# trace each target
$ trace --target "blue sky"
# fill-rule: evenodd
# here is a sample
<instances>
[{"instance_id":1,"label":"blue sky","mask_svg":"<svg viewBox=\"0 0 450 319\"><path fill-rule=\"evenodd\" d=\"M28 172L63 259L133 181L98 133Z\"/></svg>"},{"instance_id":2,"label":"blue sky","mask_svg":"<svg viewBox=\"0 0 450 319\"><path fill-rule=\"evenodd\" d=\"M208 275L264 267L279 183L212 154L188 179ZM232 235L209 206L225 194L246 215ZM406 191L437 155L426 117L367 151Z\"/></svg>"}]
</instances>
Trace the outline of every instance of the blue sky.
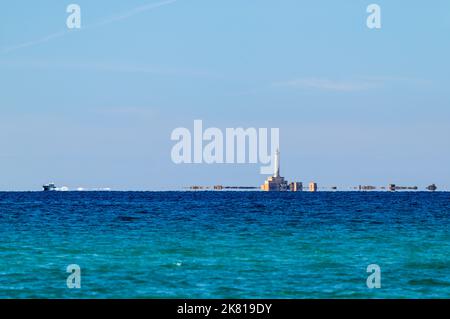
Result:
<instances>
[{"instance_id":1,"label":"blue sky","mask_svg":"<svg viewBox=\"0 0 450 319\"><path fill-rule=\"evenodd\" d=\"M438 0L432 2L343 0L313 1L283 0L179 0L164 4L160 1L63 1L59 0L19 1L0 4L0 190L38 190L42 183L53 181L61 186L142 190L173 189L192 184L260 185L265 177L259 174L259 165L176 165L170 160L171 132L177 127L192 128L194 119L202 119L205 127L280 127L282 175L290 180L317 181L321 186L383 185L390 183L425 186L431 183L450 189L450 61L450 1ZM71 2L81 5L82 30L69 31L66 27L66 8ZM366 27L366 7L372 3L380 4L382 11L382 29L373 31ZM148 4L161 4L152 8Z\"/></svg>"}]
</instances>

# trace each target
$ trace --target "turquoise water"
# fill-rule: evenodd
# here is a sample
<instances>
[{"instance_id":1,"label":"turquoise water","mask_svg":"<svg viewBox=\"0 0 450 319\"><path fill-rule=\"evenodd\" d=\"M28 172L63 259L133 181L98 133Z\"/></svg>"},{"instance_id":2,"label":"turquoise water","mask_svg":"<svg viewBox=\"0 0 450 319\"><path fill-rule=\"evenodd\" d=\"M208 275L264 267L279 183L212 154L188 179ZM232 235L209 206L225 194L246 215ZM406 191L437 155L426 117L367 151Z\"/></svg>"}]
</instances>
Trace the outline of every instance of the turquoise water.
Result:
<instances>
[{"instance_id":1,"label":"turquoise water","mask_svg":"<svg viewBox=\"0 0 450 319\"><path fill-rule=\"evenodd\" d=\"M7 298L314 298L450 298L450 193L374 193L354 192L291 193L232 192L45 192L39 193L0 193L0 298ZM81 289L68 289L66 268L70 263L81 266ZM368 264L378 264L381 268L381 289L369 289L366 285Z\"/></svg>"}]
</instances>

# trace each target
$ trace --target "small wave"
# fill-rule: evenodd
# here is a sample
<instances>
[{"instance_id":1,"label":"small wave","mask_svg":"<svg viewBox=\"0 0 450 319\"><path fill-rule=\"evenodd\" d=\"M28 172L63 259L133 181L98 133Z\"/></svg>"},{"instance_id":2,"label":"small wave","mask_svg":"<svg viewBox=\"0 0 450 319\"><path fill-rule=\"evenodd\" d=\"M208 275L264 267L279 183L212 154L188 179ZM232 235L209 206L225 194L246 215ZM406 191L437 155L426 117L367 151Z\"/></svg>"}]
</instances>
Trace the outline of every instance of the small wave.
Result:
<instances>
[{"instance_id":1,"label":"small wave","mask_svg":"<svg viewBox=\"0 0 450 319\"><path fill-rule=\"evenodd\" d=\"M134 221L139 219L140 218L129 216L120 216L119 215L118 220L123 221L129 222Z\"/></svg>"},{"instance_id":2,"label":"small wave","mask_svg":"<svg viewBox=\"0 0 450 319\"><path fill-rule=\"evenodd\" d=\"M428 278L424 279L414 279L407 282L411 285L420 286L435 286L450 287L450 282L439 280L438 280L431 278Z\"/></svg>"}]
</instances>

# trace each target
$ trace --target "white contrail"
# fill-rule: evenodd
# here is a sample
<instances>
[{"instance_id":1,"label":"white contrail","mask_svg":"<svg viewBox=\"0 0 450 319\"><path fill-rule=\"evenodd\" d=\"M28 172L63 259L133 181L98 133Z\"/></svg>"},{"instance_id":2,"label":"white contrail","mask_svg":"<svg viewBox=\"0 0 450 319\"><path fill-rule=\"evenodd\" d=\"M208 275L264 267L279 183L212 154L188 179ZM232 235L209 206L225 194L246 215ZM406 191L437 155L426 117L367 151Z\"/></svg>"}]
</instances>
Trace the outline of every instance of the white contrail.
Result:
<instances>
[{"instance_id":1,"label":"white contrail","mask_svg":"<svg viewBox=\"0 0 450 319\"><path fill-rule=\"evenodd\" d=\"M88 27L86 28L92 27L96 27L106 25L115 22L127 19L137 14L157 8L163 6L175 3L178 0L168 0L166 1L159 2L157 3L153 3L141 6L133 9L127 12L122 14L105 20Z\"/></svg>"},{"instance_id":2,"label":"white contrail","mask_svg":"<svg viewBox=\"0 0 450 319\"><path fill-rule=\"evenodd\" d=\"M102 26L127 19L135 15L154 9L167 5L175 3L178 0L167 0L161 2L149 4L137 7L129 11L119 15L94 24L83 27L77 30L78 31L94 28ZM0 49L0 54L8 53L20 49L40 44L45 43L56 38L60 38L73 31L64 30L59 32L48 35L38 39L7 47Z\"/></svg>"},{"instance_id":3,"label":"white contrail","mask_svg":"<svg viewBox=\"0 0 450 319\"><path fill-rule=\"evenodd\" d=\"M61 32L54 33L46 36L39 39L34 40L11 46L4 48L0 50L0 53L9 53L9 52L24 48L29 47L43 43L47 42L53 39L61 37L68 33L67 31L59 31Z\"/></svg>"}]
</instances>

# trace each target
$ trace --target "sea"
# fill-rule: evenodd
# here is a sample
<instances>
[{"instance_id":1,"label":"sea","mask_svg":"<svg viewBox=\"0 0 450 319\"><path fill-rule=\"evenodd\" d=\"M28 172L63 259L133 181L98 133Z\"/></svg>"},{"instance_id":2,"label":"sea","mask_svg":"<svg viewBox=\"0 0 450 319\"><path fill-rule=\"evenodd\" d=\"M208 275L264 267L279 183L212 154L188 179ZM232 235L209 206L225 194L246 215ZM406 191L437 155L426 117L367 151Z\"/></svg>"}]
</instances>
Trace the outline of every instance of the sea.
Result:
<instances>
[{"instance_id":1,"label":"sea","mask_svg":"<svg viewBox=\"0 0 450 319\"><path fill-rule=\"evenodd\" d=\"M175 192L0 192L0 298L289 298L450 298L450 192L318 192L195 191ZM373 278L380 284L374 288ZM80 269L74 272L74 265Z\"/></svg>"}]
</instances>

